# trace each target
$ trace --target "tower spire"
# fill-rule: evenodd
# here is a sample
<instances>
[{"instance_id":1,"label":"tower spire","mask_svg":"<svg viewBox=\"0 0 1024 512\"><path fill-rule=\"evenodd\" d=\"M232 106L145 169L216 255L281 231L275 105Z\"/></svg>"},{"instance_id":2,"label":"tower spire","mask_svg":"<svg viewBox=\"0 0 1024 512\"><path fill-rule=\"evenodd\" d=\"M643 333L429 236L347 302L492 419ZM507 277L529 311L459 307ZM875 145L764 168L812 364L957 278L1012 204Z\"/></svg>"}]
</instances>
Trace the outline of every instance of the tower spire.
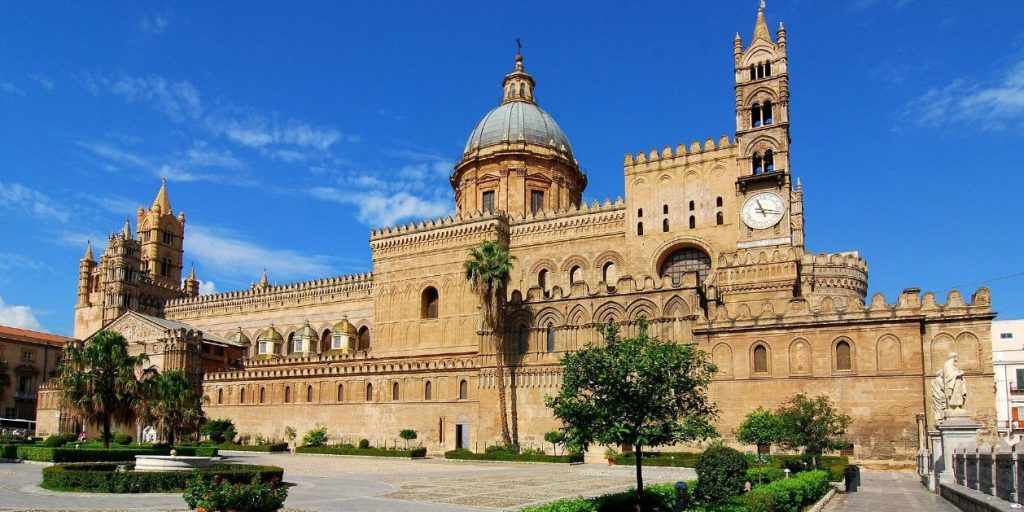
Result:
<instances>
[{"instance_id":1,"label":"tower spire","mask_svg":"<svg viewBox=\"0 0 1024 512\"><path fill-rule=\"evenodd\" d=\"M161 186L155 199L153 204L153 208L160 207L162 216L168 214L173 215L173 213L166 188L166 177L162 177L162 181Z\"/></svg>"},{"instance_id":2,"label":"tower spire","mask_svg":"<svg viewBox=\"0 0 1024 512\"><path fill-rule=\"evenodd\" d=\"M513 73L507 74L502 83L504 92L501 104L513 102L524 102L536 104L533 92L535 86L535 82L531 75L525 72L523 64L522 45L520 39L516 37L517 51Z\"/></svg>"},{"instance_id":3,"label":"tower spire","mask_svg":"<svg viewBox=\"0 0 1024 512\"><path fill-rule=\"evenodd\" d=\"M764 15L765 4L765 0L760 1L753 37L753 40L762 39L766 40L770 42L771 38Z\"/></svg>"},{"instance_id":4,"label":"tower spire","mask_svg":"<svg viewBox=\"0 0 1024 512\"><path fill-rule=\"evenodd\" d=\"M123 238L128 239L132 238L131 227L129 218L126 217L126 221L122 229L121 234Z\"/></svg>"},{"instance_id":5,"label":"tower spire","mask_svg":"<svg viewBox=\"0 0 1024 512\"><path fill-rule=\"evenodd\" d=\"M83 258L84 261L95 261L94 259L90 240L87 240L87 246L85 254Z\"/></svg>"}]
</instances>

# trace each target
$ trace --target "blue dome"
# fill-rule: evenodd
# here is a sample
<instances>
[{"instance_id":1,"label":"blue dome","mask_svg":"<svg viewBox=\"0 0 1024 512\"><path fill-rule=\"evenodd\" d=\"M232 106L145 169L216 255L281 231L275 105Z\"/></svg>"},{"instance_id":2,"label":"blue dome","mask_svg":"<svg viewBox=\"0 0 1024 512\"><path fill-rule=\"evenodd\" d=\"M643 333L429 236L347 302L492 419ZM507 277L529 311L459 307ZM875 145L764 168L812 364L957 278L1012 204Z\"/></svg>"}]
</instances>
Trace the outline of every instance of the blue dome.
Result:
<instances>
[{"instance_id":1,"label":"blue dome","mask_svg":"<svg viewBox=\"0 0 1024 512\"><path fill-rule=\"evenodd\" d=\"M490 145L511 141L513 142L522 140L551 147L564 153L572 159L571 145L565 134L549 114L531 102L513 101L498 106L483 117L471 134L466 145L465 152Z\"/></svg>"}]
</instances>

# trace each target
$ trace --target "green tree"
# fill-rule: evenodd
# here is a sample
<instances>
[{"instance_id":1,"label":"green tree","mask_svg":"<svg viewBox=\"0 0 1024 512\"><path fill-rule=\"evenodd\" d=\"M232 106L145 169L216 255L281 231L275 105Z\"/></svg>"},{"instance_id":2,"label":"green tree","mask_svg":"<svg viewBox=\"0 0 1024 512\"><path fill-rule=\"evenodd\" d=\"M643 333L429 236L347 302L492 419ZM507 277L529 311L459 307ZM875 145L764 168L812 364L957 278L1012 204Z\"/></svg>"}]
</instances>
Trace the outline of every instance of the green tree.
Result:
<instances>
[{"instance_id":1,"label":"green tree","mask_svg":"<svg viewBox=\"0 0 1024 512\"><path fill-rule=\"evenodd\" d=\"M61 389L60 404L78 419L96 425L102 429L102 443L104 448L109 448L112 422L128 424L135 420L144 408L137 373L148 360L145 354L134 356L128 354L127 343L119 333L102 330L82 344L68 344L65 348L65 362L62 367L57 382Z\"/></svg>"},{"instance_id":2,"label":"green tree","mask_svg":"<svg viewBox=\"0 0 1024 512\"><path fill-rule=\"evenodd\" d=\"M200 431L201 434L208 436L210 440L218 444L225 443L232 443L236 435L235 427L231 419L215 419L207 422Z\"/></svg>"},{"instance_id":3,"label":"green tree","mask_svg":"<svg viewBox=\"0 0 1024 512\"><path fill-rule=\"evenodd\" d=\"M181 435L198 431L205 422L205 416L201 406L209 400L198 391L197 386L184 371L176 370L160 374L151 373L142 379L142 394L145 398L145 407L141 418L143 422L153 425L163 433L167 442L173 444Z\"/></svg>"},{"instance_id":4,"label":"green tree","mask_svg":"<svg viewBox=\"0 0 1024 512\"><path fill-rule=\"evenodd\" d=\"M754 444L758 446L776 444L785 436L786 429L776 414L769 410L759 407L747 415L735 431L737 440L746 444Z\"/></svg>"},{"instance_id":5,"label":"green tree","mask_svg":"<svg viewBox=\"0 0 1024 512\"><path fill-rule=\"evenodd\" d=\"M557 446L565 444L566 440L566 436L564 432L557 430L555 431L549 431L544 434L544 440L549 443L553 444L553 450L552 454L557 455Z\"/></svg>"},{"instance_id":6,"label":"green tree","mask_svg":"<svg viewBox=\"0 0 1024 512\"><path fill-rule=\"evenodd\" d=\"M411 429L404 429L399 432L399 437L405 441L405 448L408 449L408 445L409 441L417 439L418 435L416 431Z\"/></svg>"},{"instance_id":7,"label":"green tree","mask_svg":"<svg viewBox=\"0 0 1024 512\"><path fill-rule=\"evenodd\" d=\"M325 446L329 440L329 436L327 432L327 427L322 425L314 428L306 433L303 439L303 446L316 447Z\"/></svg>"},{"instance_id":8,"label":"green tree","mask_svg":"<svg viewBox=\"0 0 1024 512\"><path fill-rule=\"evenodd\" d=\"M682 345L649 337L645 318L639 317L639 335L632 338L619 338L617 327L613 324L604 325L601 330L607 344L599 347L592 346L564 356L561 362L563 369L562 386L557 396L546 398L546 404L563 423L568 445L571 449L582 451L595 442L607 445L627 444L634 446L636 462L637 506L639 510L643 494L642 460L644 448L703 439L716 434L711 422L717 414L717 409L707 396L707 388L716 369L705 353L693 345Z\"/></svg>"},{"instance_id":9,"label":"green tree","mask_svg":"<svg viewBox=\"0 0 1024 512\"><path fill-rule=\"evenodd\" d=\"M506 291L515 259L505 248L495 242L485 240L477 247L471 249L468 260L464 264L465 277L482 302L484 318L484 330L489 332L494 341L496 358L496 375L498 386L501 433L503 443L507 445L518 441L510 437L507 409L506 385L504 380L506 350L503 333L503 316L506 299Z\"/></svg>"},{"instance_id":10,"label":"green tree","mask_svg":"<svg viewBox=\"0 0 1024 512\"><path fill-rule=\"evenodd\" d=\"M811 456L813 465L817 467L818 457L827 450L837 450L849 444L845 437L852 418L840 413L833 407L829 398L825 395L810 397L802 393L798 393L778 407L776 413L785 430L780 441L782 445L792 449L803 449L804 454Z\"/></svg>"}]
</instances>

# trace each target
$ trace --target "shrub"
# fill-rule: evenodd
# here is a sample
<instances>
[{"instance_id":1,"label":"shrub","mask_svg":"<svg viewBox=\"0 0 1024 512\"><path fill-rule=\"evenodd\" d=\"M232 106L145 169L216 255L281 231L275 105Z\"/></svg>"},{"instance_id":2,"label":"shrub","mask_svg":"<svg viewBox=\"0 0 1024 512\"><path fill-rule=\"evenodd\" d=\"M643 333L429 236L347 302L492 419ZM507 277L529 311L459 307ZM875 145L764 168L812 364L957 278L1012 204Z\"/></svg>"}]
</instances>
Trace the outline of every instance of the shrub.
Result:
<instances>
[{"instance_id":1,"label":"shrub","mask_svg":"<svg viewBox=\"0 0 1024 512\"><path fill-rule=\"evenodd\" d=\"M493 451L490 453L474 453L465 449L459 449L445 452L445 459L468 460L482 460L532 462L565 463L574 463L583 461L583 455L576 453L564 455L554 455L527 453L510 453L506 451Z\"/></svg>"},{"instance_id":2,"label":"shrub","mask_svg":"<svg viewBox=\"0 0 1024 512\"><path fill-rule=\"evenodd\" d=\"M208 436L211 441L220 444L225 442L229 443L233 441L236 434L232 420L228 419L215 419L207 422L200 430L200 434Z\"/></svg>"},{"instance_id":3,"label":"shrub","mask_svg":"<svg viewBox=\"0 0 1024 512\"><path fill-rule=\"evenodd\" d=\"M40 446L47 447L60 447L65 445L70 442L75 441L78 437L74 434L56 434L48 437L40 443Z\"/></svg>"},{"instance_id":4,"label":"shrub","mask_svg":"<svg viewBox=\"0 0 1024 512\"><path fill-rule=\"evenodd\" d=\"M409 450L370 448L356 448L349 445L338 445L334 446L321 446L317 447L309 446L300 446L295 449L295 453L325 454L340 455L374 456L387 457L392 457L413 458L426 456L426 448L422 447Z\"/></svg>"},{"instance_id":5,"label":"shrub","mask_svg":"<svg viewBox=\"0 0 1024 512\"><path fill-rule=\"evenodd\" d=\"M228 481L199 477L188 480L183 498L192 510L200 508L209 511L268 512L275 511L282 507L288 493L287 487L274 483L264 483L256 479L247 484L232 484Z\"/></svg>"},{"instance_id":6,"label":"shrub","mask_svg":"<svg viewBox=\"0 0 1024 512\"><path fill-rule=\"evenodd\" d=\"M17 449L19 445L6 444L4 445L0 445L0 459L17 459Z\"/></svg>"},{"instance_id":7,"label":"shrub","mask_svg":"<svg viewBox=\"0 0 1024 512\"><path fill-rule=\"evenodd\" d=\"M326 426L319 426L306 433L303 439L303 445L306 446L316 447L325 446L328 440L328 435Z\"/></svg>"},{"instance_id":8,"label":"shrub","mask_svg":"<svg viewBox=\"0 0 1024 512\"><path fill-rule=\"evenodd\" d=\"M127 447L104 450L100 449L77 449L68 447L52 448L29 445L22 445L17 447L17 459L45 462L65 463L72 462L105 462L134 461L135 455L169 455L169 447Z\"/></svg>"},{"instance_id":9,"label":"shrub","mask_svg":"<svg viewBox=\"0 0 1024 512\"><path fill-rule=\"evenodd\" d=\"M518 446L511 444L507 445L491 445L485 447L485 454L505 454L516 455L520 453L520 449Z\"/></svg>"},{"instance_id":10,"label":"shrub","mask_svg":"<svg viewBox=\"0 0 1024 512\"><path fill-rule=\"evenodd\" d=\"M114 444L123 445L130 445L133 439L131 435L119 432L114 432L112 440Z\"/></svg>"},{"instance_id":11,"label":"shrub","mask_svg":"<svg viewBox=\"0 0 1024 512\"><path fill-rule=\"evenodd\" d=\"M764 484L779 480L785 477L784 469L768 466L763 467L754 467L747 470L747 480L751 482L755 486Z\"/></svg>"},{"instance_id":12,"label":"shrub","mask_svg":"<svg viewBox=\"0 0 1024 512\"><path fill-rule=\"evenodd\" d=\"M291 441L295 440L297 436L297 432L294 428L290 426L286 426L284 430L284 436L286 440Z\"/></svg>"},{"instance_id":13,"label":"shrub","mask_svg":"<svg viewBox=\"0 0 1024 512\"><path fill-rule=\"evenodd\" d=\"M369 448L370 444L368 439L360 439L358 443L358 448L363 449Z\"/></svg>"},{"instance_id":14,"label":"shrub","mask_svg":"<svg viewBox=\"0 0 1024 512\"><path fill-rule=\"evenodd\" d=\"M89 492L130 493L165 492L185 489L186 480L196 474L209 478L217 477L231 483L250 483L254 478L264 482L280 481L284 475L281 467L240 464L216 464L204 469L191 472L175 471L133 471L134 463L120 465L115 463L80 463L78 464L59 464L42 469L43 481L41 486L51 490ZM119 466L124 467L126 471L118 471Z\"/></svg>"},{"instance_id":15,"label":"shrub","mask_svg":"<svg viewBox=\"0 0 1024 512\"><path fill-rule=\"evenodd\" d=\"M286 452L288 449L288 444L284 442L279 443L251 445L229 444L226 443L216 446L221 450L245 451L260 452L267 452L271 453Z\"/></svg>"},{"instance_id":16,"label":"shrub","mask_svg":"<svg viewBox=\"0 0 1024 512\"><path fill-rule=\"evenodd\" d=\"M570 498L558 500L541 506L524 508L522 512L616 512L633 510L635 506L636 494L635 488L623 492L608 494L593 498ZM645 486L642 508L645 512L672 512L675 500L675 493L674 484L669 483Z\"/></svg>"},{"instance_id":17,"label":"shrub","mask_svg":"<svg viewBox=\"0 0 1024 512\"><path fill-rule=\"evenodd\" d=\"M719 503L741 492L747 477L748 462L742 453L734 449L721 445L713 445L706 450L697 462L695 470L698 476L698 488L700 500L712 503Z\"/></svg>"},{"instance_id":18,"label":"shrub","mask_svg":"<svg viewBox=\"0 0 1024 512\"><path fill-rule=\"evenodd\" d=\"M829 491L831 485L828 480L828 474L824 471L811 471L798 474L792 477L756 487L741 499L751 512L798 512L805 506L812 504Z\"/></svg>"},{"instance_id":19,"label":"shrub","mask_svg":"<svg viewBox=\"0 0 1024 512\"><path fill-rule=\"evenodd\" d=\"M643 466L650 466L673 467L685 467L694 468L702 453L680 452L644 452ZM621 464L636 465L635 452L626 452L614 458L617 464Z\"/></svg>"}]
</instances>

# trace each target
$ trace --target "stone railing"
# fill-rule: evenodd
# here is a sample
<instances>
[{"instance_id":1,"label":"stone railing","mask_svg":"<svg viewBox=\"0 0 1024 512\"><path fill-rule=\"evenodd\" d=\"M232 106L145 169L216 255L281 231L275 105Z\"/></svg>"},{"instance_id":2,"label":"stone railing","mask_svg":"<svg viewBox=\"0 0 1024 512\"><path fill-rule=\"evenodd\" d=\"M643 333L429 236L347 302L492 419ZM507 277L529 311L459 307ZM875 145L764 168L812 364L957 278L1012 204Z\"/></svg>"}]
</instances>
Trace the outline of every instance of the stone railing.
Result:
<instances>
[{"instance_id":1,"label":"stone railing","mask_svg":"<svg viewBox=\"0 0 1024 512\"><path fill-rule=\"evenodd\" d=\"M985 443L975 448L958 448L953 451L952 458L953 481L959 485L1014 503L1024 503L1024 442L1020 442L1012 447L1002 442L993 447Z\"/></svg>"}]
</instances>

